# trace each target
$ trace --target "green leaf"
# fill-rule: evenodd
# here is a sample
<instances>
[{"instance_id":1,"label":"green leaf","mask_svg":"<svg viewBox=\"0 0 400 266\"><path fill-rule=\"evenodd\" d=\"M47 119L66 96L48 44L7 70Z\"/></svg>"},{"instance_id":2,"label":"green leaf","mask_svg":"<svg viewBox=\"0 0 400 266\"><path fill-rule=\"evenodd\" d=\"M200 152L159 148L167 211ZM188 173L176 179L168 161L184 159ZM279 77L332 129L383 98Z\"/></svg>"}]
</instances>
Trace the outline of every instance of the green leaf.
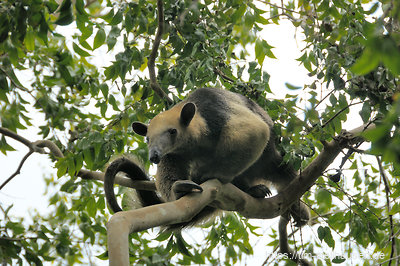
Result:
<instances>
[{"instance_id":1,"label":"green leaf","mask_svg":"<svg viewBox=\"0 0 400 266\"><path fill-rule=\"evenodd\" d=\"M328 190L321 188L322 189L318 189L315 196L317 201L319 205L324 205L328 208L331 207L332 201L332 196L330 192Z\"/></svg>"},{"instance_id":2,"label":"green leaf","mask_svg":"<svg viewBox=\"0 0 400 266\"><path fill-rule=\"evenodd\" d=\"M117 78L117 73L114 65L109 65L111 66L106 67L104 73L106 77L109 81L109 79L115 80L116 76Z\"/></svg>"},{"instance_id":3,"label":"green leaf","mask_svg":"<svg viewBox=\"0 0 400 266\"><path fill-rule=\"evenodd\" d=\"M131 32L134 26L134 18L131 12L128 12L125 17L125 28L128 33Z\"/></svg>"},{"instance_id":4,"label":"green leaf","mask_svg":"<svg viewBox=\"0 0 400 266\"><path fill-rule=\"evenodd\" d=\"M155 237L155 240L160 241L164 241L171 237L172 233L172 231L162 231L157 237L156 239Z\"/></svg>"},{"instance_id":5,"label":"green leaf","mask_svg":"<svg viewBox=\"0 0 400 266\"><path fill-rule=\"evenodd\" d=\"M102 83L101 85L100 83L100 89L103 95L106 100L108 99L109 89L108 85L106 83Z\"/></svg>"},{"instance_id":6,"label":"green leaf","mask_svg":"<svg viewBox=\"0 0 400 266\"><path fill-rule=\"evenodd\" d=\"M336 256L332 259L332 263L339 264L340 264L346 261L346 258L342 256Z\"/></svg>"},{"instance_id":7,"label":"green leaf","mask_svg":"<svg viewBox=\"0 0 400 266\"><path fill-rule=\"evenodd\" d=\"M102 210L105 209L105 200L103 196L100 196L97 202L96 203L97 210L98 209Z\"/></svg>"},{"instance_id":8,"label":"green leaf","mask_svg":"<svg viewBox=\"0 0 400 266\"><path fill-rule=\"evenodd\" d=\"M106 37L106 35L104 29L100 28L97 32L95 38L94 37L93 49L97 49L98 48L105 43Z\"/></svg>"},{"instance_id":9,"label":"green leaf","mask_svg":"<svg viewBox=\"0 0 400 266\"><path fill-rule=\"evenodd\" d=\"M83 57L91 56L88 52L79 47L76 43L73 43L73 48L76 53Z\"/></svg>"},{"instance_id":10,"label":"green leaf","mask_svg":"<svg viewBox=\"0 0 400 266\"><path fill-rule=\"evenodd\" d=\"M71 0L64 0L60 7L59 16L55 22L54 23L61 26L68 25L74 21L74 19L72 11L72 4Z\"/></svg>"},{"instance_id":11,"label":"green leaf","mask_svg":"<svg viewBox=\"0 0 400 266\"><path fill-rule=\"evenodd\" d=\"M15 149L7 143L5 138L3 135L0 140L0 151L4 154L6 155L7 153L7 151L15 151Z\"/></svg>"},{"instance_id":12,"label":"green leaf","mask_svg":"<svg viewBox=\"0 0 400 266\"><path fill-rule=\"evenodd\" d=\"M101 17L103 19L108 22L114 17L114 11L112 8L107 14Z\"/></svg>"},{"instance_id":13,"label":"green leaf","mask_svg":"<svg viewBox=\"0 0 400 266\"><path fill-rule=\"evenodd\" d=\"M398 46L394 40L390 37L389 36L385 36L379 43L380 52L381 58L384 64L393 74L398 75L400 74L400 52Z\"/></svg>"},{"instance_id":14,"label":"green leaf","mask_svg":"<svg viewBox=\"0 0 400 266\"><path fill-rule=\"evenodd\" d=\"M60 158L57 162L56 164L57 170L57 177L59 178L66 174L68 166L66 160L65 156L64 158Z\"/></svg>"},{"instance_id":15,"label":"green leaf","mask_svg":"<svg viewBox=\"0 0 400 266\"><path fill-rule=\"evenodd\" d=\"M175 235L176 239L176 243L179 250L182 254L189 256L192 256L187 248L188 244L185 241L180 233L179 233Z\"/></svg>"},{"instance_id":16,"label":"green leaf","mask_svg":"<svg viewBox=\"0 0 400 266\"><path fill-rule=\"evenodd\" d=\"M235 250L233 246L234 245L229 245L227 248L227 256L232 258L236 258L237 255Z\"/></svg>"},{"instance_id":17,"label":"green leaf","mask_svg":"<svg viewBox=\"0 0 400 266\"><path fill-rule=\"evenodd\" d=\"M33 31L32 30L28 30L25 36L25 38L24 43L27 50L31 52L34 50L35 46L35 35Z\"/></svg>"},{"instance_id":18,"label":"green leaf","mask_svg":"<svg viewBox=\"0 0 400 266\"><path fill-rule=\"evenodd\" d=\"M55 0L47 0L49 1L45 1L45 4L48 9L48 11L50 14L56 11L59 5L58 4Z\"/></svg>"},{"instance_id":19,"label":"green leaf","mask_svg":"<svg viewBox=\"0 0 400 266\"><path fill-rule=\"evenodd\" d=\"M116 25L120 23L122 21L123 17L124 9L120 8L122 9L119 9L118 11L112 19L109 24L112 25Z\"/></svg>"},{"instance_id":20,"label":"green leaf","mask_svg":"<svg viewBox=\"0 0 400 266\"><path fill-rule=\"evenodd\" d=\"M242 3L236 10L231 17L231 21L234 23L238 22L237 21L242 19L244 14L245 14L245 13L247 6L246 4Z\"/></svg>"},{"instance_id":21,"label":"green leaf","mask_svg":"<svg viewBox=\"0 0 400 266\"><path fill-rule=\"evenodd\" d=\"M6 227L6 228L10 228L13 232L13 236L15 236L23 234L25 231L25 229L22 224L15 222L7 222Z\"/></svg>"},{"instance_id":22,"label":"green leaf","mask_svg":"<svg viewBox=\"0 0 400 266\"><path fill-rule=\"evenodd\" d=\"M86 201L87 206L86 204L86 209L90 217L95 218L97 210L95 199L92 197L91 196L87 202Z\"/></svg>"},{"instance_id":23,"label":"green leaf","mask_svg":"<svg viewBox=\"0 0 400 266\"><path fill-rule=\"evenodd\" d=\"M260 66L261 64L262 66L265 56L264 49L262 44L262 40L257 39L255 46L255 56Z\"/></svg>"},{"instance_id":24,"label":"green leaf","mask_svg":"<svg viewBox=\"0 0 400 266\"><path fill-rule=\"evenodd\" d=\"M115 97L112 95L110 95L109 98L109 102L112 106L115 111L120 111L120 110L116 101Z\"/></svg>"},{"instance_id":25,"label":"green leaf","mask_svg":"<svg viewBox=\"0 0 400 266\"><path fill-rule=\"evenodd\" d=\"M68 193L72 193L76 190L79 185L72 179L69 180L61 186L60 191L66 192Z\"/></svg>"},{"instance_id":26,"label":"green leaf","mask_svg":"<svg viewBox=\"0 0 400 266\"><path fill-rule=\"evenodd\" d=\"M334 106L337 104L337 99L335 95L333 94L331 94L329 98L331 105Z\"/></svg>"},{"instance_id":27,"label":"green leaf","mask_svg":"<svg viewBox=\"0 0 400 266\"><path fill-rule=\"evenodd\" d=\"M399 213L400 213L400 205L399 203L395 203L391 209L389 213L389 215L395 215Z\"/></svg>"},{"instance_id":28,"label":"green leaf","mask_svg":"<svg viewBox=\"0 0 400 266\"><path fill-rule=\"evenodd\" d=\"M263 65L262 64L265 58L265 56L267 56L271 58L276 59L275 55L273 54L271 50L272 50L273 46L271 46L264 40L257 39L255 45L255 55L259 65Z\"/></svg>"},{"instance_id":29,"label":"green leaf","mask_svg":"<svg viewBox=\"0 0 400 266\"><path fill-rule=\"evenodd\" d=\"M75 6L78 13L81 15L87 16L87 14L85 10L85 5L83 0L76 0Z\"/></svg>"},{"instance_id":30,"label":"green leaf","mask_svg":"<svg viewBox=\"0 0 400 266\"><path fill-rule=\"evenodd\" d=\"M78 23L77 25L79 29L80 30L82 35L80 36L79 41L81 43L85 41L91 36L92 36L93 32L93 26L87 23Z\"/></svg>"},{"instance_id":31,"label":"green leaf","mask_svg":"<svg viewBox=\"0 0 400 266\"><path fill-rule=\"evenodd\" d=\"M350 69L350 70L356 74L361 75L366 75L377 67L380 61L380 57L375 53L368 47L366 47L361 56Z\"/></svg>"},{"instance_id":32,"label":"green leaf","mask_svg":"<svg viewBox=\"0 0 400 266\"><path fill-rule=\"evenodd\" d=\"M390 134L391 126L390 124L382 124L384 125L380 125L375 128L368 130L362 133L362 136L371 141L371 142L375 142L380 140L384 138Z\"/></svg>"},{"instance_id":33,"label":"green leaf","mask_svg":"<svg viewBox=\"0 0 400 266\"><path fill-rule=\"evenodd\" d=\"M12 82L13 83L19 87L24 88L24 86L22 85L11 67L9 68L7 67L6 71L5 71L8 77Z\"/></svg>"},{"instance_id":34,"label":"green leaf","mask_svg":"<svg viewBox=\"0 0 400 266\"><path fill-rule=\"evenodd\" d=\"M93 149L90 148L88 149L83 150L83 157L86 164L89 169L93 169L94 163L94 156L95 158L94 154Z\"/></svg>"},{"instance_id":35,"label":"green leaf","mask_svg":"<svg viewBox=\"0 0 400 266\"><path fill-rule=\"evenodd\" d=\"M331 234L331 231L329 227L319 226L317 230L318 235L319 239L325 241L328 245L329 247L334 248L335 244L335 242Z\"/></svg>"},{"instance_id":36,"label":"green leaf","mask_svg":"<svg viewBox=\"0 0 400 266\"><path fill-rule=\"evenodd\" d=\"M106 116L106 112L108 108L108 105L106 101L102 102L99 102L100 110L102 117L105 117Z\"/></svg>"},{"instance_id":37,"label":"green leaf","mask_svg":"<svg viewBox=\"0 0 400 266\"><path fill-rule=\"evenodd\" d=\"M302 88L301 86L295 86L291 84L286 82L285 85L288 89L293 90L298 90Z\"/></svg>"},{"instance_id":38,"label":"green leaf","mask_svg":"<svg viewBox=\"0 0 400 266\"><path fill-rule=\"evenodd\" d=\"M361 110L359 113L364 123L367 123L371 116L372 109L370 104L369 101L365 101L367 102L364 102Z\"/></svg>"},{"instance_id":39,"label":"green leaf","mask_svg":"<svg viewBox=\"0 0 400 266\"><path fill-rule=\"evenodd\" d=\"M120 30L121 31L118 26L113 26L107 37L106 42L108 47L108 51L110 51L115 45L120 34Z\"/></svg>"},{"instance_id":40,"label":"green leaf","mask_svg":"<svg viewBox=\"0 0 400 266\"><path fill-rule=\"evenodd\" d=\"M75 174L76 173L75 168L75 163L73 157L69 157L71 156L67 157L67 161L68 171L69 176L73 177Z\"/></svg>"},{"instance_id":41,"label":"green leaf","mask_svg":"<svg viewBox=\"0 0 400 266\"><path fill-rule=\"evenodd\" d=\"M325 229L323 226L319 226L317 230L318 236L319 239L322 240L324 239L326 234Z\"/></svg>"}]
</instances>

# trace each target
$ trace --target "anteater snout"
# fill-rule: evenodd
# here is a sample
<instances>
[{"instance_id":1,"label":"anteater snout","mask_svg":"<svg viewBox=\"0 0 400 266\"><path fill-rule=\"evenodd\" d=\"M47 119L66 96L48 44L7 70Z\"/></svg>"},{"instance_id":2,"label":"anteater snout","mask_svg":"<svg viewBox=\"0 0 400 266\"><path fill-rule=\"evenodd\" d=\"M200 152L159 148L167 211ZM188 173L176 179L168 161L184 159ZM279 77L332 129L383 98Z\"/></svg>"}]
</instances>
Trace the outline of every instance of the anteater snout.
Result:
<instances>
[{"instance_id":1,"label":"anteater snout","mask_svg":"<svg viewBox=\"0 0 400 266\"><path fill-rule=\"evenodd\" d=\"M161 153L157 150L153 149L155 150L150 150L150 161L155 164L158 164L160 161L161 157Z\"/></svg>"}]
</instances>

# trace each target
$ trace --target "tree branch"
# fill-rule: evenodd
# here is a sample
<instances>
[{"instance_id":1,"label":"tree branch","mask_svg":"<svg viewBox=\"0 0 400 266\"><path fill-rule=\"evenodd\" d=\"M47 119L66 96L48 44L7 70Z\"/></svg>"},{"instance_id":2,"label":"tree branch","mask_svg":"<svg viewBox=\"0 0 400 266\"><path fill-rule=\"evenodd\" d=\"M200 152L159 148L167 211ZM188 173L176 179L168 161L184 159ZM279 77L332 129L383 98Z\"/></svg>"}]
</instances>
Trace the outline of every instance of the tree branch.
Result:
<instances>
[{"instance_id":1,"label":"tree branch","mask_svg":"<svg viewBox=\"0 0 400 266\"><path fill-rule=\"evenodd\" d=\"M155 71L155 60L157 56L158 49L160 44L164 29L164 17L163 2L162 0L158 0L157 2L158 22L158 26L151 53L148 59L148 65L150 80L150 85L151 87L158 96L166 101L167 105L171 105L174 103L162 89L157 80L157 77Z\"/></svg>"},{"instance_id":2,"label":"tree branch","mask_svg":"<svg viewBox=\"0 0 400 266\"><path fill-rule=\"evenodd\" d=\"M48 148L51 154L57 158L61 158L65 156L55 143L49 140L41 140L34 142L32 142L25 138L12 131L2 127L0 127L0 133L4 135L22 143L30 149L29 153L23 158L18 168L15 173L10 176L0 187L0 190L17 175L19 174L22 167L27 158L34 152L37 152L42 154L46 153L44 148ZM156 189L154 182L150 181L134 181L129 178L124 177L118 174L115 179L115 183L123 186L137 189L144 190L155 191ZM83 179L92 180L98 180L104 182L104 173L95 171L90 171L85 169L81 169L77 174L77 176Z\"/></svg>"},{"instance_id":3,"label":"tree branch","mask_svg":"<svg viewBox=\"0 0 400 266\"><path fill-rule=\"evenodd\" d=\"M281 9L283 11L289 12L292 13L301 14L298 11L286 8L282 6L280 6L276 4L274 4L264 0L257 0L260 2L266 4L264 5L269 5L276 8Z\"/></svg>"},{"instance_id":4,"label":"tree branch","mask_svg":"<svg viewBox=\"0 0 400 266\"><path fill-rule=\"evenodd\" d=\"M34 151L34 152L45 153L44 149L41 149L35 146L32 142L27 139L8 129L3 127L0 127L0 133L17 141L20 142L26 146L30 149Z\"/></svg>"},{"instance_id":5,"label":"tree branch","mask_svg":"<svg viewBox=\"0 0 400 266\"><path fill-rule=\"evenodd\" d=\"M9 182L16 176L21 173L20 172L20 171L23 165L30 155L33 154L34 151L31 148L28 153L24 156L19 165L16 171L0 185L0 190Z\"/></svg>"},{"instance_id":6,"label":"tree branch","mask_svg":"<svg viewBox=\"0 0 400 266\"><path fill-rule=\"evenodd\" d=\"M361 101L360 102L352 103L351 103L342 109L338 112L326 122L322 125L321 126L323 129L326 126L333 120L343 112L349 108L350 107L354 105L360 104L364 102Z\"/></svg>"},{"instance_id":7,"label":"tree branch","mask_svg":"<svg viewBox=\"0 0 400 266\"><path fill-rule=\"evenodd\" d=\"M222 185L218 180L213 179L207 181L201 185L203 189L203 193L195 193L189 194L175 201L150 206L134 210L118 212L113 215L107 224L108 246L109 266L129 266L129 234L133 232L137 232L158 226L184 222L190 220L206 206L210 204L215 199L218 192Z\"/></svg>"},{"instance_id":8,"label":"tree branch","mask_svg":"<svg viewBox=\"0 0 400 266\"><path fill-rule=\"evenodd\" d=\"M214 68L214 73L218 75L223 79L226 81L230 82L231 83L235 82L234 81L234 80L226 75L219 69L215 67Z\"/></svg>"},{"instance_id":9,"label":"tree branch","mask_svg":"<svg viewBox=\"0 0 400 266\"><path fill-rule=\"evenodd\" d=\"M389 195L390 193L390 189L389 182L384 169L382 165L382 163L379 157L377 155L376 158L378 163L380 174L383 180L385 188L386 199L386 203L388 214L391 210ZM390 230L390 236L389 238L392 244L391 247L390 259L388 263L388 266L390 266L392 262L396 248L396 240L394 236L394 232L393 217L391 214L389 214Z\"/></svg>"}]
</instances>

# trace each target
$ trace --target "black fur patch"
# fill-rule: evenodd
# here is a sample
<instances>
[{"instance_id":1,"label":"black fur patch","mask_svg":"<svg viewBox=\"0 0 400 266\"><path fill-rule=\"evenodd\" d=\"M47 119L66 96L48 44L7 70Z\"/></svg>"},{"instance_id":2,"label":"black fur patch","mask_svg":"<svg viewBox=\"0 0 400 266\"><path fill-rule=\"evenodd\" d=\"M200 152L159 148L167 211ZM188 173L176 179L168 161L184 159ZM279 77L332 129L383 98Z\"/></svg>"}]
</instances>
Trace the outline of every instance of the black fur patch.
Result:
<instances>
[{"instance_id":1,"label":"black fur patch","mask_svg":"<svg viewBox=\"0 0 400 266\"><path fill-rule=\"evenodd\" d=\"M211 139L218 141L219 138L223 127L227 122L229 118L229 107L224 96L222 94L219 89L211 88L201 88L196 90L191 94L189 96L186 101L195 103L201 116L205 119L209 130Z\"/></svg>"}]
</instances>

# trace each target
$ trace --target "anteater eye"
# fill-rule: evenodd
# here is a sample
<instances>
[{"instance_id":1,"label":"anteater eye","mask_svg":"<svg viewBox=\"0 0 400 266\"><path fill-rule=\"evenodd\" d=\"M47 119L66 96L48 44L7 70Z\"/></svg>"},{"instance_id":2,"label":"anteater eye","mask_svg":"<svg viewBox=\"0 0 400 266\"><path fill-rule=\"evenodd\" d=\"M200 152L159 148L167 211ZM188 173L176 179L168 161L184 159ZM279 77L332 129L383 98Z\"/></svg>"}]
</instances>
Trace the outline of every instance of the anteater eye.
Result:
<instances>
[{"instance_id":1,"label":"anteater eye","mask_svg":"<svg viewBox=\"0 0 400 266\"><path fill-rule=\"evenodd\" d=\"M175 135L177 133L177 129L173 128L172 128L168 130L169 134L171 135Z\"/></svg>"}]
</instances>

